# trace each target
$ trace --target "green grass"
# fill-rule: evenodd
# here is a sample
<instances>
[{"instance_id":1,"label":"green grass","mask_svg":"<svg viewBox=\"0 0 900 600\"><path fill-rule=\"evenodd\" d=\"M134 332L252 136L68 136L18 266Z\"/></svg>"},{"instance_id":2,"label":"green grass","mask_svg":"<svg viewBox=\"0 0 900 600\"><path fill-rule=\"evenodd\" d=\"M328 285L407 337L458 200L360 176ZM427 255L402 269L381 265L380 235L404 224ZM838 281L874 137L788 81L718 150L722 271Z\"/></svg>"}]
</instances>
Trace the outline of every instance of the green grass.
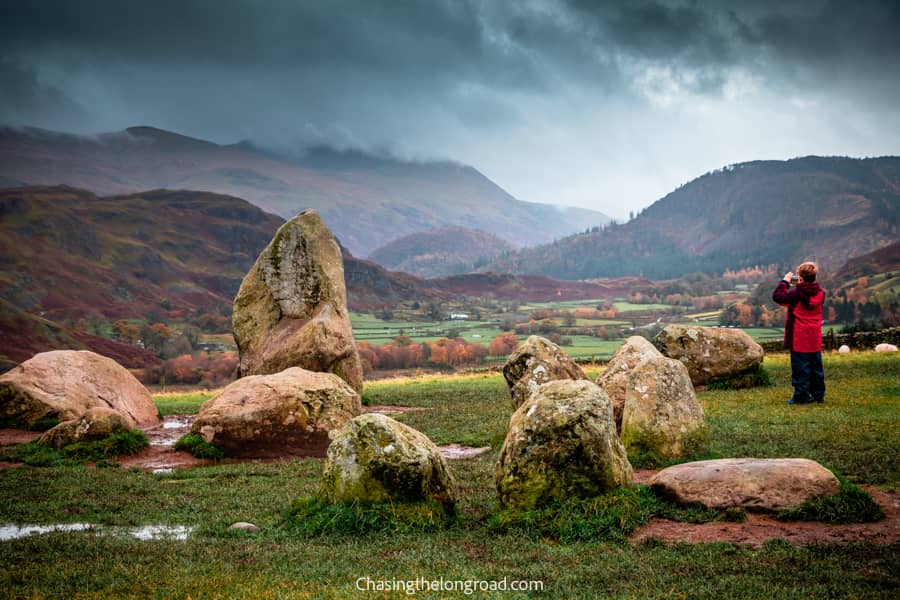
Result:
<instances>
[{"instance_id":1,"label":"green grass","mask_svg":"<svg viewBox=\"0 0 900 600\"><path fill-rule=\"evenodd\" d=\"M195 533L186 541L140 541L121 536L56 533L0 543L0 589L5 597L347 598L368 596L354 589L356 578L532 579L543 581L544 591L527 595L540 598L636 597L641 598L894 598L900 582L900 545L792 546L776 540L757 550L720 543L666 546L653 540L637 545L622 542L623 531L662 509L642 487L613 499L576 502L563 511L547 509L526 516L500 513L493 481L494 466L512 408L501 375L491 375L369 383L364 391L370 403L427 407L396 416L441 443L458 442L494 448L480 457L448 463L460 489L456 520L431 527L425 513L385 520L383 511L374 515L296 502L317 496L323 461L309 459L270 463L222 464L159 475L133 470L76 466L0 470L0 523L96 523L114 526L157 524L195 526ZM900 397L898 362L894 356L856 353L825 356L828 394L824 405L790 406L789 366L787 356L768 357L765 364L774 384L769 388L699 393L710 424L711 451L720 456L811 457L855 484L877 484L889 490L900 487L898 412ZM678 508L680 520L738 519L742 513L709 515ZM236 521L250 521L261 528L255 533L227 530ZM407 597L402 592L371 597Z\"/></svg>"},{"instance_id":2,"label":"green grass","mask_svg":"<svg viewBox=\"0 0 900 600\"><path fill-rule=\"evenodd\" d=\"M207 459L220 459L224 457L224 452L220 449L205 441L199 434L191 433L185 435L176 442L174 450L187 452L196 458Z\"/></svg>"},{"instance_id":3,"label":"green grass","mask_svg":"<svg viewBox=\"0 0 900 600\"><path fill-rule=\"evenodd\" d=\"M214 396L219 392L213 391L207 392L169 393L154 394L153 399L161 416L165 416L179 414L197 414L202 404L207 400Z\"/></svg>"},{"instance_id":4,"label":"green grass","mask_svg":"<svg viewBox=\"0 0 900 600\"><path fill-rule=\"evenodd\" d=\"M42 445L36 441L4 448L0 452L0 460L8 460L25 463L30 466L44 467L81 464L85 462L95 462L114 457L132 455L149 446L148 436L141 429L115 433L100 440L76 442L60 449L56 449Z\"/></svg>"},{"instance_id":5,"label":"green grass","mask_svg":"<svg viewBox=\"0 0 900 600\"><path fill-rule=\"evenodd\" d=\"M874 522L882 519L886 516L881 508L868 493L851 483L842 482L838 493L828 497L814 499L798 507L784 511L778 515L778 519L784 521L819 521L836 524Z\"/></svg>"}]
</instances>

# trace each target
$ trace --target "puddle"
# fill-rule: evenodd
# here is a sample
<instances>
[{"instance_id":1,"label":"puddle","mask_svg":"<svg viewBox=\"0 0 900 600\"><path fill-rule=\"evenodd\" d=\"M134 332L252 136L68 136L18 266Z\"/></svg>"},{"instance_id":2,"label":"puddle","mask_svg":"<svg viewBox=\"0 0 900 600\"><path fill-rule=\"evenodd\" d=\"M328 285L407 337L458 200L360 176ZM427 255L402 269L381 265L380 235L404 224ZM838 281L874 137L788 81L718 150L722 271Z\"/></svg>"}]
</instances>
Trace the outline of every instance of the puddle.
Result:
<instances>
[{"instance_id":1,"label":"puddle","mask_svg":"<svg viewBox=\"0 0 900 600\"><path fill-rule=\"evenodd\" d=\"M173 446L178 440L189 432L196 415L170 415L163 418L162 424L153 428L145 430L151 446Z\"/></svg>"},{"instance_id":2,"label":"puddle","mask_svg":"<svg viewBox=\"0 0 900 600\"><path fill-rule=\"evenodd\" d=\"M428 410L427 408L421 407L393 406L379 405L374 405L370 406L364 406L362 410L366 413L374 413L386 415L395 414L402 414L400 413Z\"/></svg>"},{"instance_id":3,"label":"puddle","mask_svg":"<svg viewBox=\"0 0 900 600\"><path fill-rule=\"evenodd\" d=\"M193 527L179 526L152 525L128 528L124 527L107 527L94 524L73 523L69 524L33 525L24 525L6 524L0 525L0 541L7 541L37 535L56 532L80 532L85 531L102 535L121 535L130 536L143 541L162 539L175 540L186 540L193 531Z\"/></svg>"},{"instance_id":4,"label":"puddle","mask_svg":"<svg viewBox=\"0 0 900 600\"><path fill-rule=\"evenodd\" d=\"M489 451L491 447L470 447L457 444L448 444L450 445L440 446L438 448L443 457L449 459L462 459L475 457L480 455Z\"/></svg>"}]
</instances>

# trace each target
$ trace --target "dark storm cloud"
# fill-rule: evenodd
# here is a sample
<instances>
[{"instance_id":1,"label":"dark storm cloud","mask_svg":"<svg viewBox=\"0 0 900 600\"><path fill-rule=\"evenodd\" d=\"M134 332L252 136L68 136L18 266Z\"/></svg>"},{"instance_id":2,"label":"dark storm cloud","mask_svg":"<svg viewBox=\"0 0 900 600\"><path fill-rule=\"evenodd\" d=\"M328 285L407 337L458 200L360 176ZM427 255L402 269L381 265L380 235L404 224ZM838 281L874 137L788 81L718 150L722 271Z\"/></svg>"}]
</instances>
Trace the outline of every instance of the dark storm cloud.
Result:
<instances>
[{"instance_id":1,"label":"dark storm cloud","mask_svg":"<svg viewBox=\"0 0 900 600\"><path fill-rule=\"evenodd\" d=\"M198 1L1 0L0 55L5 94L0 103L0 122L88 132L147 123L222 142L246 138L279 148L322 142L472 162L526 199L592 204L592 178L603 182L603 194L643 205L693 175L731 160L786 156L799 152L877 153L896 146L898 135L885 134L898 119L894 101L900 91L900 1L759 0L751 1L472 0ZM650 167L655 171L656 182L644 176Z\"/></svg>"}]
</instances>

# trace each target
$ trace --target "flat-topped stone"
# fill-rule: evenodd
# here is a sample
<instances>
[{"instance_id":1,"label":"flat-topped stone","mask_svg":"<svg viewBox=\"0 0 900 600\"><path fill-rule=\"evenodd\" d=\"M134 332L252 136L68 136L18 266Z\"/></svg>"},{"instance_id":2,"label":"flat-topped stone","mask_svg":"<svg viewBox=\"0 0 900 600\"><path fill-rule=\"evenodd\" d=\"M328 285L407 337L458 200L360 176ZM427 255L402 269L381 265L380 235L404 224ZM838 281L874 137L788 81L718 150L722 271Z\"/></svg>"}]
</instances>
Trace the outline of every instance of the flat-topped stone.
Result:
<instances>
[{"instance_id":1,"label":"flat-topped stone","mask_svg":"<svg viewBox=\"0 0 900 600\"><path fill-rule=\"evenodd\" d=\"M721 509L737 507L756 512L778 512L795 507L815 498L832 495L838 492L840 483L833 473L815 461L801 458L768 459L746 458L732 458L693 462L672 466L657 473L649 482L651 489L685 505L698 503L710 508Z\"/></svg>"}]
</instances>

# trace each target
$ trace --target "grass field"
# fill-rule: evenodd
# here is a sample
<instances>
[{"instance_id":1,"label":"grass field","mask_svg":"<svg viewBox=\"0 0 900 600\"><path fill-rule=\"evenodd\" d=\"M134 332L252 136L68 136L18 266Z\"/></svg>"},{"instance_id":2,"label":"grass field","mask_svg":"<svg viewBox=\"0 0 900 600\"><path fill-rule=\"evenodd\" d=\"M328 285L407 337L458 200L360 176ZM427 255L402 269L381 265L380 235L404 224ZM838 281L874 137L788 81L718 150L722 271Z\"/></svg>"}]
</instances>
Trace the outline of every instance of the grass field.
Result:
<instances>
[{"instance_id":1,"label":"grass field","mask_svg":"<svg viewBox=\"0 0 900 600\"><path fill-rule=\"evenodd\" d=\"M721 543L666 546L653 541L637 545L596 540L567 543L523 530L498 533L486 525L497 509L492 472L512 408L501 376L490 374L368 383L363 394L366 403L425 407L429 410L400 414L397 418L425 432L436 442L492 446L492 450L481 457L449 463L460 488L459 520L448 528L430 531L302 536L285 518L293 499L316 493L322 460L234 464L181 470L164 475L110 468L19 468L0 471L0 523L97 523L113 526L158 524L196 527L187 541L139 541L126 536L54 533L0 543L0 597L304 598L410 597L403 593L362 593L355 588L357 578L413 580L417 579L538 580L544 589L526 596L545 598L894 598L900 585L900 547L867 545L794 547L776 540L757 550ZM763 389L699 393L710 427L712 452L722 456L809 456L850 481L900 489L900 385L900 361L896 356L871 354L826 355L827 397L825 405L788 406L790 372L785 355L766 358L775 385ZM161 410L196 411L203 395L155 397ZM261 528L256 534L227 530L236 521L251 521ZM527 597L506 592L468 597ZM425 597L460 597L464 594L418 594Z\"/></svg>"}]
</instances>

